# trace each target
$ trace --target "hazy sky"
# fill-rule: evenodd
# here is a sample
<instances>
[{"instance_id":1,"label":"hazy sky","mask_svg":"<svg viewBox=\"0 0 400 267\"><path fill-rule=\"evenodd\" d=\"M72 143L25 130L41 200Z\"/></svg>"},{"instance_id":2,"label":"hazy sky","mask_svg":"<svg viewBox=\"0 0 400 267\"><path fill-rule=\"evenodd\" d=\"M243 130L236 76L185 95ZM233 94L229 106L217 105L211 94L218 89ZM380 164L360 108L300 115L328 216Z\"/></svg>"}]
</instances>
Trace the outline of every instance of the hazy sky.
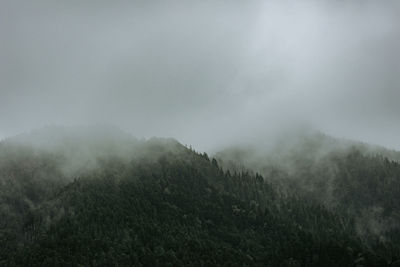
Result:
<instances>
[{"instance_id":1,"label":"hazy sky","mask_svg":"<svg viewBox=\"0 0 400 267\"><path fill-rule=\"evenodd\" d=\"M345 0L207 1L35 1L1 0L0 5L0 138L51 124L69 125L95 123L112 123L139 137L161 136L172 137L203 150L241 140L270 135L277 132L306 125L335 136L346 137L400 149L400 0Z\"/></svg>"}]
</instances>

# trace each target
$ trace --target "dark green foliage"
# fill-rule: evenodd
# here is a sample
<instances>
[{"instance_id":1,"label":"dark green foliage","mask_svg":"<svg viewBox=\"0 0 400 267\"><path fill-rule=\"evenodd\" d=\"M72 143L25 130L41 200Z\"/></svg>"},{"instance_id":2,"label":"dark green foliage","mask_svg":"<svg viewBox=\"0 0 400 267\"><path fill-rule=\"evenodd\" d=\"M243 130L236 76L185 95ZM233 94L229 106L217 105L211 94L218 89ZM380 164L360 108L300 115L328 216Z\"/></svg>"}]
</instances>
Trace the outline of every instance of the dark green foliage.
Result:
<instances>
[{"instance_id":1,"label":"dark green foliage","mask_svg":"<svg viewBox=\"0 0 400 267\"><path fill-rule=\"evenodd\" d=\"M300 193L290 194L266 180L260 175L246 172L232 173L223 171L215 159L210 160L207 154L199 154L171 140L155 139L146 143L135 143L135 147L140 149L140 154L123 159L117 155L102 155L96 158L97 167L80 172L73 177L66 177L61 167L64 162L61 154L32 151L26 148L16 152L12 146L2 146L0 169L0 204L0 266L283 266L387 266L399 259L397 244L399 233L395 228L391 228L392 240L381 240L372 238L367 242L359 235L358 220L340 205L333 209L316 200ZM338 156L332 158L337 164L341 178L334 181L338 190L332 193L337 199L355 209L366 203L375 203L382 206L382 218L392 218L398 211L398 187L399 166L382 158L371 158L356 154ZM366 191L358 194L353 193L358 189Z\"/></svg>"}]
</instances>

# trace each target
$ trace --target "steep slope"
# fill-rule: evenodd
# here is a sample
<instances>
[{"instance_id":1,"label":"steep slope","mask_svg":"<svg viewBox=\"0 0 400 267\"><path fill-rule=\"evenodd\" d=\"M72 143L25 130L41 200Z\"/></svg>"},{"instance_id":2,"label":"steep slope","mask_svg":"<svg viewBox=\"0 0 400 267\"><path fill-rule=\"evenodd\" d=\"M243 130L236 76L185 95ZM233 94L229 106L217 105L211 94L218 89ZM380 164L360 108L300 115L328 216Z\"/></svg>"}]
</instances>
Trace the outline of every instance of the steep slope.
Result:
<instances>
[{"instance_id":1,"label":"steep slope","mask_svg":"<svg viewBox=\"0 0 400 267\"><path fill-rule=\"evenodd\" d=\"M265 178L287 195L299 195L312 201L323 205L330 210L354 218L359 236L371 243L384 240L398 248L400 243L399 235L400 221L400 165L397 159L399 152L387 150L382 148L345 140L340 140L320 134L304 136L298 136L296 140L279 145L272 149L259 146L230 148L216 154L219 163L226 169L235 171L248 169L260 172Z\"/></svg>"},{"instance_id":2,"label":"steep slope","mask_svg":"<svg viewBox=\"0 0 400 267\"><path fill-rule=\"evenodd\" d=\"M397 250L389 241L368 244L359 238L357 221L338 210L330 209L302 194L288 194L258 174L225 172L219 166L216 160L187 148L172 139L153 139L148 141L128 140L116 145L125 147L121 154L116 150L109 154L101 148L111 142L109 137L97 139L100 149L90 145L92 154L84 154L82 160L92 155L90 168L70 164L70 151L61 149L44 149L14 142L2 142L0 148L0 209L2 218L0 228L0 266L169 266L343 266L388 266L400 258ZM74 149L86 151L88 144L71 137L70 143L74 144L73 155L79 155ZM118 143L119 138L111 138L112 142Z\"/></svg>"}]
</instances>

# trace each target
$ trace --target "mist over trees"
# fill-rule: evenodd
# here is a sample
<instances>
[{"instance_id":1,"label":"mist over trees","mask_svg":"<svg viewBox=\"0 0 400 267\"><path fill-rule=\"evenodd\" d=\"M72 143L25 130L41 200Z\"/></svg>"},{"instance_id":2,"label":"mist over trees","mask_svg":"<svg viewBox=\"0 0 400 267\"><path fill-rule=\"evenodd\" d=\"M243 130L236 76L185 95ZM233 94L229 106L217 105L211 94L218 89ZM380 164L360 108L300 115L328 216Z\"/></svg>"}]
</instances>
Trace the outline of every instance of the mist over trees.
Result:
<instances>
[{"instance_id":1,"label":"mist over trees","mask_svg":"<svg viewBox=\"0 0 400 267\"><path fill-rule=\"evenodd\" d=\"M244 266L397 266L400 262L399 215L400 163L383 156L373 155L357 146L327 151L321 154L315 152L326 147L325 142L342 142L329 137L311 138L303 145L290 146L291 158L280 157L275 153L269 155L275 160L273 165L253 153L244 154L222 151L216 157L195 151L172 139L155 138L148 140L139 140L116 129L88 128L84 129L52 127L0 142L0 216L0 264L6 266L133 266ZM248 162L239 161L243 154L248 159L267 163L253 170ZM39 145L39 140L46 140L45 144Z\"/></svg>"},{"instance_id":2,"label":"mist over trees","mask_svg":"<svg viewBox=\"0 0 400 267\"><path fill-rule=\"evenodd\" d=\"M400 266L400 52L400 0L260 0L147 1L141 0L87 1L50 1L0 0L0 266L229 266L314 267L334 266L373 267Z\"/></svg>"},{"instance_id":3,"label":"mist over trees","mask_svg":"<svg viewBox=\"0 0 400 267\"><path fill-rule=\"evenodd\" d=\"M348 140L342 140L333 138L320 133L315 133L311 135L292 135L290 141L279 143L272 147L254 146L233 147L217 153L216 157L225 170L258 172L288 195L296 194L320 203L331 210L335 210L354 217L361 237L368 235L376 236L382 239L390 238L394 229L400 229L397 199L400 194L398 173L399 169L399 152Z\"/></svg>"},{"instance_id":4,"label":"mist over trees","mask_svg":"<svg viewBox=\"0 0 400 267\"><path fill-rule=\"evenodd\" d=\"M400 116L399 63L400 5L398 0L339 0L195 1L172 1L167 4L161 1L90 1L82 2L62 0L56 4L48 1L32 2L17 0L2 0L0 4L0 30L1 36L0 59L0 139L51 124L66 125L113 124L139 138L155 136L172 137L185 144L190 144L202 151L216 151L242 140L263 139L303 125L334 136L350 138L399 150Z\"/></svg>"}]
</instances>

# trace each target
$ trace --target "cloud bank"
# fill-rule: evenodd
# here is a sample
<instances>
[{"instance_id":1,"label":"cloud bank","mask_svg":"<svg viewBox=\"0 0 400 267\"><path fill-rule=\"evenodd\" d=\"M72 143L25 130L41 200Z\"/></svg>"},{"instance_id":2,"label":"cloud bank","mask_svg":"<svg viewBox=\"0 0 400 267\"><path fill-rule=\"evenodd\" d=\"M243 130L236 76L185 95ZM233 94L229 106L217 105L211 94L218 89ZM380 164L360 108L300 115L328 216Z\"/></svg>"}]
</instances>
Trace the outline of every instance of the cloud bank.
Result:
<instances>
[{"instance_id":1,"label":"cloud bank","mask_svg":"<svg viewBox=\"0 0 400 267\"><path fill-rule=\"evenodd\" d=\"M106 123L113 124L139 137L162 136L174 137L201 150L208 150L242 140L268 136L305 125L331 134L400 149L400 36L400 1L338 1L276 1L112 1L37 1L33 2L6 0L0 3L0 135L7 136L51 124L73 125L77 124Z\"/></svg>"}]
</instances>

